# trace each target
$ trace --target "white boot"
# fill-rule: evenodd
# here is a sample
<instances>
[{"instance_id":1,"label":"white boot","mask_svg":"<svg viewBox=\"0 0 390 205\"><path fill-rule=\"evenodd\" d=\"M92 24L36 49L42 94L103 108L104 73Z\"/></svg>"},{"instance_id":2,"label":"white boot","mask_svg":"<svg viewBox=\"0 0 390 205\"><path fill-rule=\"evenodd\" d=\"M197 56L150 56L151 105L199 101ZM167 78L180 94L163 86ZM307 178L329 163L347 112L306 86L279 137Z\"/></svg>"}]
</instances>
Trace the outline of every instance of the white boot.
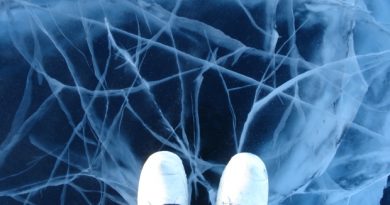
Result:
<instances>
[{"instance_id":1,"label":"white boot","mask_svg":"<svg viewBox=\"0 0 390 205\"><path fill-rule=\"evenodd\" d=\"M187 179L182 162L178 156L168 151L162 151L152 154L146 161L141 172L138 190L138 205L187 205L189 204L188 195Z\"/></svg>"},{"instance_id":2,"label":"white boot","mask_svg":"<svg viewBox=\"0 0 390 205\"><path fill-rule=\"evenodd\" d=\"M268 205L268 178L266 168L262 160L255 155L248 153L240 153L233 156L223 172L220 182L217 198L217 205Z\"/></svg>"}]
</instances>

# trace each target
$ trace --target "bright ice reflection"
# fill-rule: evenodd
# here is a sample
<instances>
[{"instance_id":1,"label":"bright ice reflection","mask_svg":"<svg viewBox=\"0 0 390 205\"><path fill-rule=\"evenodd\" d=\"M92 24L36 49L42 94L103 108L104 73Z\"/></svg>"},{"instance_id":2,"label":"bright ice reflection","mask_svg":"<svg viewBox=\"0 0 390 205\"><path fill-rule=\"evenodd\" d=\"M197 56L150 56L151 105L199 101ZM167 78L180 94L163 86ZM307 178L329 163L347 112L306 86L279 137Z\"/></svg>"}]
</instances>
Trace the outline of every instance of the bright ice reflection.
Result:
<instances>
[{"instance_id":1,"label":"bright ice reflection","mask_svg":"<svg viewBox=\"0 0 390 205\"><path fill-rule=\"evenodd\" d=\"M171 150L181 156L186 167L194 205L214 202L218 181L224 166L234 153L248 151L261 156L267 165L270 178L270 204L299 205L325 204L340 205L344 204L367 205L379 204L390 170L390 17L388 0L213 0L98 0L94 1L78 0L47 1L43 0L0 0L0 204L135 204L139 173L143 162L149 154L159 150Z\"/></svg>"}]
</instances>

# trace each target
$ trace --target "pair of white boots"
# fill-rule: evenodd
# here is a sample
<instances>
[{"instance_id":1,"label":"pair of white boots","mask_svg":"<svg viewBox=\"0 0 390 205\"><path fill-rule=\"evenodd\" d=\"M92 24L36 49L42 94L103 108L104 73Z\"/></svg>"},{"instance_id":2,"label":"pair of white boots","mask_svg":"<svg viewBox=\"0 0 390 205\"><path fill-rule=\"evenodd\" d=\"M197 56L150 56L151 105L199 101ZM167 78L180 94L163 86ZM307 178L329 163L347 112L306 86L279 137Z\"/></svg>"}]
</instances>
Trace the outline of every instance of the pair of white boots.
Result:
<instances>
[{"instance_id":1,"label":"pair of white boots","mask_svg":"<svg viewBox=\"0 0 390 205\"><path fill-rule=\"evenodd\" d=\"M187 182L186 176L182 162L178 156L168 151L161 151L153 154L148 158L143 167L139 181L138 196L138 205L189 205ZM232 157L228 164L223 172L220 182L217 198L216 205L267 205L268 201L268 178L266 168L262 160L255 155L248 153L239 153Z\"/></svg>"}]
</instances>

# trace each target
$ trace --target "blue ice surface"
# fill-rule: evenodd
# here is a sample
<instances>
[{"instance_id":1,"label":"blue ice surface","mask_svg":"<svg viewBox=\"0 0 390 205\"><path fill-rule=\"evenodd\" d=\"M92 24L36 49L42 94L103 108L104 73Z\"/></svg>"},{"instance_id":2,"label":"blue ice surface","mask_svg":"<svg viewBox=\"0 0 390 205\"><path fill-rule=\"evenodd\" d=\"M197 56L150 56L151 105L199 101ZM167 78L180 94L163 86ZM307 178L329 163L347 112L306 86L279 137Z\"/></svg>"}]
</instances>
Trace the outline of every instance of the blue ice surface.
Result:
<instances>
[{"instance_id":1,"label":"blue ice surface","mask_svg":"<svg viewBox=\"0 0 390 205\"><path fill-rule=\"evenodd\" d=\"M389 204L390 142L390 18L389 14L390 2L385 0L158 0L2 0L0 7L0 204L135 204L139 176L142 165L147 156L159 150L171 150L184 160L193 204L213 204L221 172L232 155L239 152L251 152L261 157L267 165L270 185L270 205L360 205Z\"/></svg>"}]
</instances>

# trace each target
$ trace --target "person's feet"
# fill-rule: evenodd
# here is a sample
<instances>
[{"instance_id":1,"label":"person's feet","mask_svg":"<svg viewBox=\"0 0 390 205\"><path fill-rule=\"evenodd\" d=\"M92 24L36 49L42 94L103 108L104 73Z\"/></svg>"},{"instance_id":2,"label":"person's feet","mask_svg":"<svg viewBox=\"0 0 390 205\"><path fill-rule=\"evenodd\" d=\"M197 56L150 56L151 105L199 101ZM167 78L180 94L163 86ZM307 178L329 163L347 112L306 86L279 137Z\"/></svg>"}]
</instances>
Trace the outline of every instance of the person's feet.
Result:
<instances>
[{"instance_id":1,"label":"person's feet","mask_svg":"<svg viewBox=\"0 0 390 205\"><path fill-rule=\"evenodd\" d=\"M221 178L217 198L217 205L268 205L268 178L266 168L263 162L260 158L255 155L248 153L239 153L234 156L229 162L224 171Z\"/></svg>"},{"instance_id":2,"label":"person's feet","mask_svg":"<svg viewBox=\"0 0 390 205\"><path fill-rule=\"evenodd\" d=\"M140 178L138 193L138 205L189 205L187 181L184 168L179 157L171 152L161 151L153 154L148 158L143 167ZM266 168L261 159L255 155L248 153L238 153L230 160L223 173L220 181L216 205L268 205L268 178Z\"/></svg>"},{"instance_id":3,"label":"person's feet","mask_svg":"<svg viewBox=\"0 0 390 205\"><path fill-rule=\"evenodd\" d=\"M153 153L146 161L141 172L138 190L138 205L177 205L188 205L188 194L187 179L182 162L178 156L170 152L164 151Z\"/></svg>"}]
</instances>

